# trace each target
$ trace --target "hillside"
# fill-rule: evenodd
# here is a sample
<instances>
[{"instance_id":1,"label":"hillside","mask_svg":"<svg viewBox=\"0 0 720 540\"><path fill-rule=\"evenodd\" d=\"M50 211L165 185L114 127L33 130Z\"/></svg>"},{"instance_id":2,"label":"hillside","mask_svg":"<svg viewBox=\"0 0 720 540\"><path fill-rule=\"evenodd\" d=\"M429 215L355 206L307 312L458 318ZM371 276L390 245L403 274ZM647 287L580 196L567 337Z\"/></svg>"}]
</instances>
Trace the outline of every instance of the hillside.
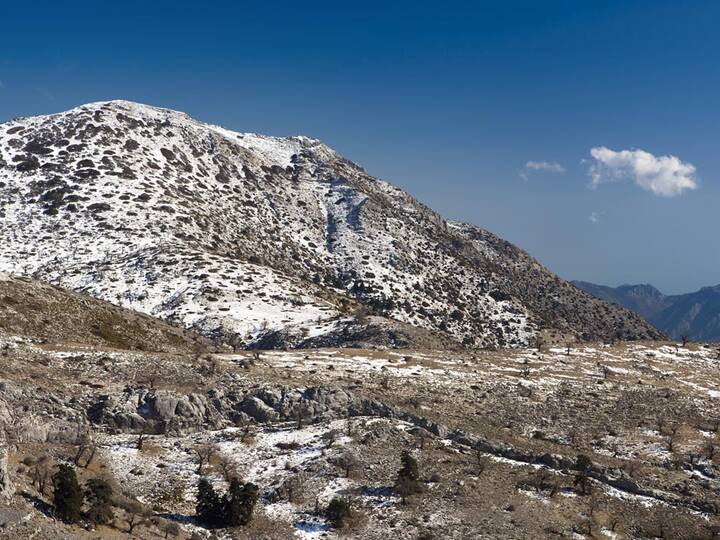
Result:
<instances>
[{"instance_id":1,"label":"hillside","mask_svg":"<svg viewBox=\"0 0 720 540\"><path fill-rule=\"evenodd\" d=\"M222 538L282 540L361 539L575 538L598 539L663 538L714 539L720 529L720 453L717 364L719 351L695 343L682 347L654 342L469 352L342 349L226 353L203 356L53 347L0 335L0 539L39 538L50 540L112 538ZM62 465L72 464L82 484L103 477L113 489L112 520L106 525L92 525L85 513L77 524L65 524L51 514L57 502L51 484L41 482ZM223 493L233 475L259 487L252 522L240 528L212 530L197 516L195 503L201 476ZM418 477L412 493L405 496L397 480L404 451L416 459ZM354 512L339 530L326 512L333 498L346 500Z\"/></svg>"},{"instance_id":2,"label":"hillside","mask_svg":"<svg viewBox=\"0 0 720 540\"><path fill-rule=\"evenodd\" d=\"M110 303L27 278L13 277L0 272L0 335L26 337L42 340L45 344L66 346L70 344L118 349L188 353L207 349L210 345L204 338L184 329L172 326L150 316L115 306Z\"/></svg>"},{"instance_id":3,"label":"hillside","mask_svg":"<svg viewBox=\"0 0 720 540\"><path fill-rule=\"evenodd\" d=\"M636 312L653 325L675 339L681 339L683 335L697 341L720 341L720 286L704 287L693 293L666 296L650 285L625 285L615 288L597 285L585 282L573 282L576 286L601 299L618 304Z\"/></svg>"},{"instance_id":4,"label":"hillside","mask_svg":"<svg viewBox=\"0 0 720 540\"><path fill-rule=\"evenodd\" d=\"M85 105L64 113L14 120L0 125L0 235L5 243L0 254L0 271L35 277L176 323L240 347L342 345L360 340L383 345L411 344L419 331L421 340L475 347L524 345L535 341L541 331L552 329L561 339L655 339L663 336L629 311L597 300L556 277L521 250L474 226L449 222L402 191L372 176L318 141L304 137L277 138L237 133L196 121L182 113L121 101Z\"/></svg>"}]
</instances>

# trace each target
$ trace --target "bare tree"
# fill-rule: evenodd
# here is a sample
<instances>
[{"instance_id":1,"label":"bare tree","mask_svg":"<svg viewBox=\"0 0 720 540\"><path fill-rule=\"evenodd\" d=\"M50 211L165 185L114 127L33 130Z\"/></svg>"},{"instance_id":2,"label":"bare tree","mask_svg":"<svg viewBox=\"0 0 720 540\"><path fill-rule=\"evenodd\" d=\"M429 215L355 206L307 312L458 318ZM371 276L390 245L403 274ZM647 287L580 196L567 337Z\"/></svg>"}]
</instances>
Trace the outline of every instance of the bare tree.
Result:
<instances>
[{"instance_id":1,"label":"bare tree","mask_svg":"<svg viewBox=\"0 0 720 540\"><path fill-rule=\"evenodd\" d=\"M52 476L53 464L49 456L43 455L32 461L31 468L31 476L33 485L41 495L46 495L46 489L50 484Z\"/></svg>"},{"instance_id":2,"label":"bare tree","mask_svg":"<svg viewBox=\"0 0 720 540\"><path fill-rule=\"evenodd\" d=\"M196 456L198 461L198 465L197 474L202 476L203 472L204 466L209 463L216 452L216 448L210 444L205 443L194 446L193 450Z\"/></svg>"},{"instance_id":3,"label":"bare tree","mask_svg":"<svg viewBox=\"0 0 720 540\"><path fill-rule=\"evenodd\" d=\"M86 428L82 428L79 423L75 443L77 449L73 458L73 462L75 466L87 469L93 461L97 451L97 445L94 439L92 432ZM85 464L81 464L84 457L85 459Z\"/></svg>"},{"instance_id":4,"label":"bare tree","mask_svg":"<svg viewBox=\"0 0 720 540\"><path fill-rule=\"evenodd\" d=\"M144 426L140 433L139 432L138 438L136 442L136 449L142 451L143 449L145 440L147 436L147 428Z\"/></svg>"},{"instance_id":5,"label":"bare tree","mask_svg":"<svg viewBox=\"0 0 720 540\"><path fill-rule=\"evenodd\" d=\"M238 467L236 462L231 458L223 454L218 454L218 460L217 465L220 469L222 471L223 477L228 483L234 478L238 477L238 473L237 471Z\"/></svg>"},{"instance_id":6,"label":"bare tree","mask_svg":"<svg viewBox=\"0 0 720 540\"><path fill-rule=\"evenodd\" d=\"M118 504L125 512L126 516L125 516L128 527L128 533L132 534L136 527L149 525L151 523L148 518L149 514L149 510L140 502L134 499L127 499L122 501Z\"/></svg>"},{"instance_id":7,"label":"bare tree","mask_svg":"<svg viewBox=\"0 0 720 540\"><path fill-rule=\"evenodd\" d=\"M351 472L358 468L360 464L360 462L356 455L346 450L337 460L337 465L344 471L346 479L350 477Z\"/></svg>"}]
</instances>

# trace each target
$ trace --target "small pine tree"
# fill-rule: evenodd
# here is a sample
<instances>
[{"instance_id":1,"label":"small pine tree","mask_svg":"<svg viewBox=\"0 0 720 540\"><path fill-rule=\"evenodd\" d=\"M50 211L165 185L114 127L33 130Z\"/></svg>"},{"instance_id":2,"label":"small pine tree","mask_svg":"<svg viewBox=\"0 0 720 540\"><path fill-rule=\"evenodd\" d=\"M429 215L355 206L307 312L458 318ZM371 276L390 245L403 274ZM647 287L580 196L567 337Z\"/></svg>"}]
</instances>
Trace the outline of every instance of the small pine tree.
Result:
<instances>
[{"instance_id":1,"label":"small pine tree","mask_svg":"<svg viewBox=\"0 0 720 540\"><path fill-rule=\"evenodd\" d=\"M336 497L332 499L327 508L325 514L327 520L334 529L342 529L345 525L347 521L352 515L352 510L349 503L344 499Z\"/></svg>"},{"instance_id":2,"label":"small pine tree","mask_svg":"<svg viewBox=\"0 0 720 540\"><path fill-rule=\"evenodd\" d=\"M401 457L402 467L398 473L398 476L407 478L411 480L418 481L419 479L419 472L417 460L407 451L404 451Z\"/></svg>"},{"instance_id":3,"label":"small pine tree","mask_svg":"<svg viewBox=\"0 0 720 540\"><path fill-rule=\"evenodd\" d=\"M592 488L588 477L588 473L593 464L590 458L583 454L577 455L576 463L576 467L580 472L575 477L574 484L579 494L583 496L591 494Z\"/></svg>"},{"instance_id":4,"label":"small pine tree","mask_svg":"<svg viewBox=\"0 0 720 540\"><path fill-rule=\"evenodd\" d=\"M583 473L586 473L592 466L592 461L588 456L583 454L579 454L576 459L576 465L577 469Z\"/></svg>"},{"instance_id":5,"label":"small pine tree","mask_svg":"<svg viewBox=\"0 0 720 540\"><path fill-rule=\"evenodd\" d=\"M86 484L86 490L85 495L89 505L87 516L90 521L95 524L105 524L113 520L112 499L113 491L111 486L106 480L100 479L89 479Z\"/></svg>"},{"instance_id":6,"label":"small pine tree","mask_svg":"<svg viewBox=\"0 0 720 540\"><path fill-rule=\"evenodd\" d=\"M75 523L80 520L83 501L83 493L77 479L75 469L65 464L58 465L58 470L53 476L54 495L55 511L58 518L67 523Z\"/></svg>"},{"instance_id":7,"label":"small pine tree","mask_svg":"<svg viewBox=\"0 0 720 540\"><path fill-rule=\"evenodd\" d=\"M398 471L398 475L395 484L395 489L401 497L404 505L408 496L423 492L422 486L419 480L419 473L417 460L407 451L404 451L401 457L402 465L401 469Z\"/></svg>"},{"instance_id":8,"label":"small pine tree","mask_svg":"<svg viewBox=\"0 0 720 540\"><path fill-rule=\"evenodd\" d=\"M209 527L219 527L222 523L222 507L221 500L210 482L206 478L201 478L198 484L198 489L196 509L196 514L199 520Z\"/></svg>"},{"instance_id":9,"label":"small pine tree","mask_svg":"<svg viewBox=\"0 0 720 540\"><path fill-rule=\"evenodd\" d=\"M252 514L258 497L258 489L256 485L252 483L243 484L236 477L231 481L229 490L226 496L224 517L225 524L230 527L243 526L249 523L252 518Z\"/></svg>"}]
</instances>

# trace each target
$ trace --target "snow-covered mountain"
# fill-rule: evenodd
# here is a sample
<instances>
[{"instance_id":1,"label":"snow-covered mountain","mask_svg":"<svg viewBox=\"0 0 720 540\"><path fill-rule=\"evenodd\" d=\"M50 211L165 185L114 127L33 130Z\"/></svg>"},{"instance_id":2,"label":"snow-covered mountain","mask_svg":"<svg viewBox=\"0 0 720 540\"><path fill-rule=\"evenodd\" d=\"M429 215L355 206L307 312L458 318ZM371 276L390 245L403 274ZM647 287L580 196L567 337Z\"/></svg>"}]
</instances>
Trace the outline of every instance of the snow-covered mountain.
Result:
<instances>
[{"instance_id":1,"label":"snow-covered mountain","mask_svg":"<svg viewBox=\"0 0 720 540\"><path fill-rule=\"evenodd\" d=\"M519 345L531 342L541 329L552 328L587 339L652 339L662 336L633 313L593 298L552 274L525 253L482 229L446 220L399 189L374 178L318 141L304 137L277 138L238 133L194 120L183 113L122 101L87 104L60 114L17 119L0 125L0 271L36 277L199 330L207 335L233 339L238 346L340 344L367 337L367 327L376 327L390 345L401 343L413 330L472 346Z\"/></svg>"}]
</instances>

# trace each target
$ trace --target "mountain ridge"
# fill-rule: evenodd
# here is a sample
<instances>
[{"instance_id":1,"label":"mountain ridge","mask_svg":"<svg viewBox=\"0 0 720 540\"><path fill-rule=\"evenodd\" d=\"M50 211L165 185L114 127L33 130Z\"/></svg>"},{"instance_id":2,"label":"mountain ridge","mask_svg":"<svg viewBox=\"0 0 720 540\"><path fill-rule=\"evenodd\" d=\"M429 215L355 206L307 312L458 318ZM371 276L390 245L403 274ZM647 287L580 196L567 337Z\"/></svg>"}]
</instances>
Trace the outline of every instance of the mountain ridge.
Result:
<instances>
[{"instance_id":1,"label":"mountain ridge","mask_svg":"<svg viewBox=\"0 0 720 540\"><path fill-rule=\"evenodd\" d=\"M528 345L547 329L581 339L657 339L663 336L629 311L604 304L561 280L520 249L479 227L447 220L400 189L375 178L316 139L301 136L282 138L235 132L194 120L184 113L121 100L89 104L58 114L18 119L0 125L0 228L8 246L0 255L0 270L36 277L174 322L245 348L266 342L269 335L283 336L276 346L302 346L320 341L340 345L369 320L392 346L397 324L406 325L397 343L405 342L410 327L469 347Z\"/></svg>"},{"instance_id":2,"label":"mountain ridge","mask_svg":"<svg viewBox=\"0 0 720 540\"><path fill-rule=\"evenodd\" d=\"M684 336L700 341L720 341L720 285L702 287L695 292L673 295L665 295L652 285L622 285L618 287L603 286L581 281L572 281L576 286L601 299L616 303L634 311L658 328L675 339L680 339Z\"/></svg>"}]
</instances>

